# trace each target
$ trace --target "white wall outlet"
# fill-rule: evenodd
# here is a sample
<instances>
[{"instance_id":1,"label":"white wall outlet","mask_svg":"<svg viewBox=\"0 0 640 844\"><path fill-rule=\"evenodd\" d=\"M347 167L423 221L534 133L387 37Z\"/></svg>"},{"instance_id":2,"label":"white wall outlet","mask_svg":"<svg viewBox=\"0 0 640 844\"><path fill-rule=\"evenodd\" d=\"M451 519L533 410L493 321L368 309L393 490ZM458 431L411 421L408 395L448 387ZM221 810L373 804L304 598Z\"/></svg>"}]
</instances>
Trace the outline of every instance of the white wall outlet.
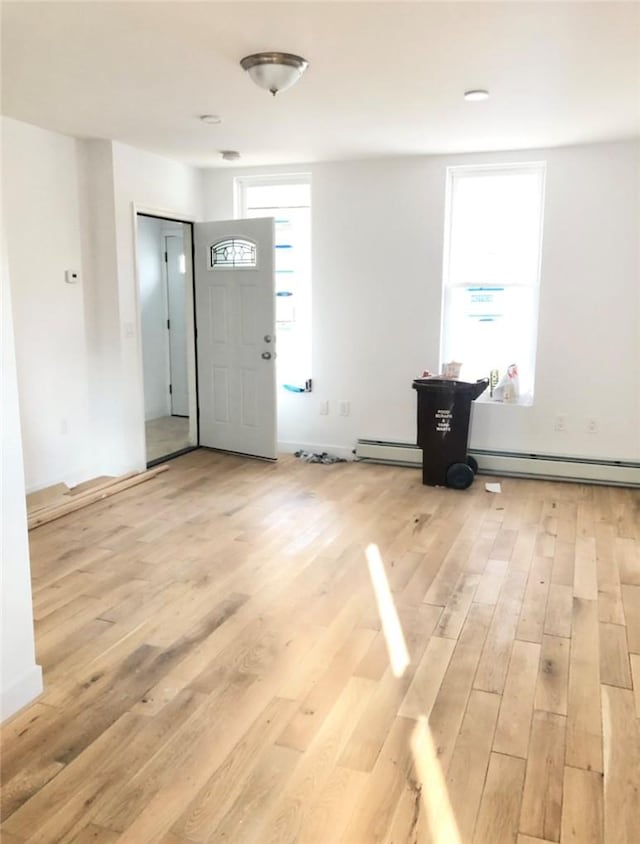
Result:
<instances>
[{"instance_id":1,"label":"white wall outlet","mask_svg":"<svg viewBox=\"0 0 640 844\"><path fill-rule=\"evenodd\" d=\"M339 410L339 415L345 417L349 416L350 412L350 402L341 399L338 406Z\"/></svg>"},{"instance_id":2,"label":"white wall outlet","mask_svg":"<svg viewBox=\"0 0 640 844\"><path fill-rule=\"evenodd\" d=\"M588 433L594 434L598 433L599 426L598 425L598 419L591 417L587 421L586 429Z\"/></svg>"},{"instance_id":3,"label":"white wall outlet","mask_svg":"<svg viewBox=\"0 0 640 844\"><path fill-rule=\"evenodd\" d=\"M555 419L554 430L558 432L562 432L566 431L567 425L567 418L565 414L558 414Z\"/></svg>"},{"instance_id":4,"label":"white wall outlet","mask_svg":"<svg viewBox=\"0 0 640 844\"><path fill-rule=\"evenodd\" d=\"M320 404L319 411L320 415L328 415L329 413L329 402L325 400L326 401L321 401Z\"/></svg>"},{"instance_id":5,"label":"white wall outlet","mask_svg":"<svg viewBox=\"0 0 640 844\"><path fill-rule=\"evenodd\" d=\"M80 279L79 276L79 271L69 269L65 271L65 282L69 284L74 284L78 283Z\"/></svg>"}]
</instances>

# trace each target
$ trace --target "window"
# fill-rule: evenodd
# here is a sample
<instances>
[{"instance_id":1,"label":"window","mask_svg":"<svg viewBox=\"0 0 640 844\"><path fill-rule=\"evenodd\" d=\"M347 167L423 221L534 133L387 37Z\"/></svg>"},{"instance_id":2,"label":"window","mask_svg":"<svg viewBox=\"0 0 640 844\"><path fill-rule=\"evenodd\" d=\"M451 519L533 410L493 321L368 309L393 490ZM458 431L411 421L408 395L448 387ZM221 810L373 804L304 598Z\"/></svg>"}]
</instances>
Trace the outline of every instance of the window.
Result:
<instances>
[{"instance_id":1,"label":"window","mask_svg":"<svg viewBox=\"0 0 640 844\"><path fill-rule=\"evenodd\" d=\"M454 167L448 169L443 286L443 318L441 340L441 363L455 360L463 363L461 378L470 381L489 376L492 370L498 370L500 378L514 362L518 367L521 405L531 403L533 397L535 366L545 165L541 163L479 167Z\"/></svg>"},{"instance_id":2,"label":"window","mask_svg":"<svg viewBox=\"0 0 640 844\"><path fill-rule=\"evenodd\" d=\"M250 241L236 238L222 240L210 247L210 267L213 269L241 269L254 268L257 266L256 255L256 244Z\"/></svg>"},{"instance_id":3,"label":"window","mask_svg":"<svg viewBox=\"0 0 640 844\"><path fill-rule=\"evenodd\" d=\"M236 210L238 216L248 218L275 217L275 250L277 367L278 382L302 385L311 375L311 188L309 175L240 178L236 180Z\"/></svg>"}]
</instances>

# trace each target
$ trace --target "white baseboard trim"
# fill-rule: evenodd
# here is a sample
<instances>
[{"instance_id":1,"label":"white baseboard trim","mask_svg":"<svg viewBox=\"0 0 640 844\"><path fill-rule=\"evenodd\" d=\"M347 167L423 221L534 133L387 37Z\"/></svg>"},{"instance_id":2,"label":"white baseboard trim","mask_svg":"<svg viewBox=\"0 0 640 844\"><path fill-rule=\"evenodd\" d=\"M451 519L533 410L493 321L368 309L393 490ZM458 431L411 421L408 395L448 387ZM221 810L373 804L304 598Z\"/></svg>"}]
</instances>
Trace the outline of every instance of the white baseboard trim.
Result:
<instances>
[{"instance_id":1,"label":"white baseboard trim","mask_svg":"<svg viewBox=\"0 0 640 844\"><path fill-rule=\"evenodd\" d=\"M640 487L640 463L623 460L583 458L568 456L495 451L470 449L469 453L477 460L480 473L494 475L566 481L635 487ZM422 451L415 444L368 440L358 440L355 453L360 460L372 462L418 467L422 465Z\"/></svg>"},{"instance_id":2,"label":"white baseboard trim","mask_svg":"<svg viewBox=\"0 0 640 844\"><path fill-rule=\"evenodd\" d=\"M300 450L316 453L326 453L332 455L348 460L353 460L355 456L352 447L313 443L307 443L279 441L277 445L279 452L286 453L293 453Z\"/></svg>"},{"instance_id":3,"label":"white baseboard trim","mask_svg":"<svg viewBox=\"0 0 640 844\"><path fill-rule=\"evenodd\" d=\"M18 681L13 683L9 688L3 689L0 698L0 722L3 722L14 715L20 710L29 704L42 693L43 689L42 667L36 664L23 675Z\"/></svg>"}]
</instances>

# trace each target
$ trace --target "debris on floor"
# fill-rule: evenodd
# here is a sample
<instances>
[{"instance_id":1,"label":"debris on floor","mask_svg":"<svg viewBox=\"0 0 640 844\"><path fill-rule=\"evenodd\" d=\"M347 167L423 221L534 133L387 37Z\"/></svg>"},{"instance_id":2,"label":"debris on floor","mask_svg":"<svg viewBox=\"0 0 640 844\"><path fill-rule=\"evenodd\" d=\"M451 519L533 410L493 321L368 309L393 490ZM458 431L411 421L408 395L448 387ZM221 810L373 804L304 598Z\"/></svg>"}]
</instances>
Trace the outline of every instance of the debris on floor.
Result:
<instances>
[{"instance_id":1,"label":"debris on floor","mask_svg":"<svg viewBox=\"0 0 640 844\"><path fill-rule=\"evenodd\" d=\"M332 464L342 462L347 462L345 458L342 458L335 455L328 454L327 452L317 453L301 450L294 452L295 456L305 462L312 463Z\"/></svg>"},{"instance_id":2,"label":"debris on floor","mask_svg":"<svg viewBox=\"0 0 640 844\"><path fill-rule=\"evenodd\" d=\"M169 468L167 463L142 472L134 472L118 477L99 477L70 488L65 484L58 484L27 496L28 529L31 530L55 520L155 477Z\"/></svg>"},{"instance_id":3,"label":"debris on floor","mask_svg":"<svg viewBox=\"0 0 640 844\"><path fill-rule=\"evenodd\" d=\"M501 493L501 484L498 482L494 483L488 482L484 484L487 492L494 493Z\"/></svg>"}]
</instances>

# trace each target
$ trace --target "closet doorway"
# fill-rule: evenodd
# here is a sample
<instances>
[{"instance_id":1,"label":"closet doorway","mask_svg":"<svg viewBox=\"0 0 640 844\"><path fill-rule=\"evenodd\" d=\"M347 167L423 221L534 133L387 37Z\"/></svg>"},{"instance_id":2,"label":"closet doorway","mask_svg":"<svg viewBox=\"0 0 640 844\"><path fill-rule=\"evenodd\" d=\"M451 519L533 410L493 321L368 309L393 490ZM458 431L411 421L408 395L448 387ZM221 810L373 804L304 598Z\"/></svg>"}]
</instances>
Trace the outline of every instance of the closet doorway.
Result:
<instances>
[{"instance_id":1,"label":"closet doorway","mask_svg":"<svg viewBox=\"0 0 640 844\"><path fill-rule=\"evenodd\" d=\"M145 214L137 214L137 250L144 389L146 451L147 466L197 447L198 440L192 251L192 224Z\"/></svg>"}]
</instances>

